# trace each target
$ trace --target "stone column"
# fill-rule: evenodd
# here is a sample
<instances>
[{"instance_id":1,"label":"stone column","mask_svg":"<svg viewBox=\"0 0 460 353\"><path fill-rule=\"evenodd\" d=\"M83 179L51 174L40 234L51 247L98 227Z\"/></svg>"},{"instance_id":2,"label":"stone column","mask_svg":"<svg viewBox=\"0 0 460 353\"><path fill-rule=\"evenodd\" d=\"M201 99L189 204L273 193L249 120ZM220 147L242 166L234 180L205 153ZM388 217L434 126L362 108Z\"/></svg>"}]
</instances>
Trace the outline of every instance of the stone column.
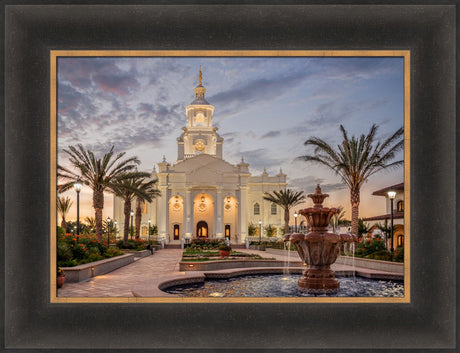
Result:
<instances>
[{"instance_id":1,"label":"stone column","mask_svg":"<svg viewBox=\"0 0 460 353\"><path fill-rule=\"evenodd\" d=\"M215 208L214 213L215 211L216 218L215 216L216 221L215 226L216 238L222 238L224 237L223 228L223 202L222 191L222 187L217 187L216 197Z\"/></svg>"},{"instance_id":2,"label":"stone column","mask_svg":"<svg viewBox=\"0 0 460 353\"><path fill-rule=\"evenodd\" d=\"M165 242L169 242L168 219L168 211L169 213L168 200L169 197L168 192L168 166L169 166L164 157L163 162L158 163L159 168L158 177L158 187L161 195L158 199L157 207L158 219L158 233L161 238L165 238Z\"/></svg>"},{"instance_id":3,"label":"stone column","mask_svg":"<svg viewBox=\"0 0 460 353\"><path fill-rule=\"evenodd\" d=\"M241 186L240 189L238 203L239 201L239 230L240 240L241 242L245 242L247 236L248 228L248 187L246 186Z\"/></svg>"},{"instance_id":4,"label":"stone column","mask_svg":"<svg viewBox=\"0 0 460 353\"><path fill-rule=\"evenodd\" d=\"M185 237L188 238L192 238L193 214L193 200L191 190L188 186L186 189L184 204L184 221Z\"/></svg>"},{"instance_id":5,"label":"stone column","mask_svg":"<svg viewBox=\"0 0 460 353\"><path fill-rule=\"evenodd\" d=\"M166 238L166 242L169 242L168 231L168 213L169 209L168 200L168 193L167 186L160 186L159 189L160 190L162 195L159 199L158 216L158 229L160 237Z\"/></svg>"}]
</instances>

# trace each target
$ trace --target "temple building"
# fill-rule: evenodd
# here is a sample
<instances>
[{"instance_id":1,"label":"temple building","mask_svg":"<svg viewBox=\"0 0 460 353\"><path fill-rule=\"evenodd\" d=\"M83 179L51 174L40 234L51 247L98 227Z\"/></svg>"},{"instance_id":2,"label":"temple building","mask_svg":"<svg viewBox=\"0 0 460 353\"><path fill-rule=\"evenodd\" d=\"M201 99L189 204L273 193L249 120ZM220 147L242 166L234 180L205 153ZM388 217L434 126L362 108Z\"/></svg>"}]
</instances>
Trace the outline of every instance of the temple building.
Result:
<instances>
[{"instance_id":1,"label":"temple building","mask_svg":"<svg viewBox=\"0 0 460 353\"><path fill-rule=\"evenodd\" d=\"M141 237L148 236L149 223L158 227L158 237L165 239L166 243L179 243L184 240L197 237L212 238L227 238L233 243L244 243L248 234L248 225L252 224L256 226L256 233L262 228L262 235L265 235L264 229L270 225L279 236L284 224L284 212L280 207L262 199L264 193L286 189L286 175L280 170L279 174L270 177L265 170L261 175L255 176L251 175L248 163L242 158L240 163L235 165L223 160L223 151L224 139L217 133L218 128L213 126L214 108L205 98L206 89L202 84L201 68L199 74L199 83L195 90L195 99L185 108L186 124L177 140L177 161L171 165L163 156L163 161L158 164L158 171L155 166L150 177L158 179L158 187L162 195L149 203L144 204L141 225ZM124 225L123 200L115 196L114 201L114 219L118 221L118 229L122 230Z\"/></svg>"}]
</instances>

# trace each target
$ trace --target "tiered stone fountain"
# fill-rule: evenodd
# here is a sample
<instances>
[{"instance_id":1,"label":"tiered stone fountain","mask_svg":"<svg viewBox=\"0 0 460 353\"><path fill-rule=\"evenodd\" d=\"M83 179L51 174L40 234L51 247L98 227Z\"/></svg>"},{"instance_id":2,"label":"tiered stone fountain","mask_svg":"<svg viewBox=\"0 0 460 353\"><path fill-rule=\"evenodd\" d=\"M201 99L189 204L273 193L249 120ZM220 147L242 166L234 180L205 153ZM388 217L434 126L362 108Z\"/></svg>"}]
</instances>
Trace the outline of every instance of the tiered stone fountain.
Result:
<instances>
[{"instance_id":1,"label":"tiered stone fountain","mask_svg":"<svg viewBox=\"0 0 460 353\"><path fill-rule=\"evenodd\" d=\"M300 257L307 265L307 269L303 271L303 276L298 282L299 289L304 292L317 294L332 293L338 292L340 285L339 281L335 277L335 273L330 267L336 260L340 252L340 248L345 242L352 243L358 241L357 236L349 234L340 234L329 233L327 230L331 217L340 211L336 208L323 207L322 203L329 194L322 194L320 187L318 183L315 193L307 195L314 201L314 206L299 211L300 214L306 217L307 221L312 230L307 234L296 233L292 234L286 234L284 239L294 244Z\"/></svg>"}]
</instances>

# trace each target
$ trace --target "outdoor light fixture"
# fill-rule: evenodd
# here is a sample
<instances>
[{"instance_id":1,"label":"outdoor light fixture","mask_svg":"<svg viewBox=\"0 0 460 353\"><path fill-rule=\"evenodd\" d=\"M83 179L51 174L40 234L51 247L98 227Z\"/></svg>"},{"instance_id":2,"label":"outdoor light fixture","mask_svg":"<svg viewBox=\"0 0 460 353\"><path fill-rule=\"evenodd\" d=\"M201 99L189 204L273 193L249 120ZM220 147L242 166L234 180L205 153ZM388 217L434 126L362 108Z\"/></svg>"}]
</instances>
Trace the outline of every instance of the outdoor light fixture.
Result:
<instances>
[{"instance_id":1,"label":"outdoor light fixture","mask_svg":"<svg viewBox=\"0 0 460 353\"><path fill-rule=\"evenodd\" d=\"M390 249L393 254L394 249L393 246L393 241L394 229L393 224L394 220L393 209L393 204L396 193L395 191L389 191L388 194L389 199L390 197L391 203L391 230Z\"/></svg>"},{"instance_id":2,"label":"outdoor light fixture","mask_svg":"<svg viewBox=\"0 0 460 353\"><path fill-rule=\"evenodd\" d=\"M263 221L259 220L259 248L261 245L261 233L262 235L261 226L262 222Z\"/></svg>"},{"instance_id":3,"label":"outdoor light fixture","mask_svg":"<svg viewBox=\"0 0 460 353\"><path fill-rule=\"evenodd\" d=\"M297 221L298 213L296 212L294 213L295 223L295 231L297 234Z\"/></svg>"},{"instance_id":4,"label":"outdoor light fixture","mask_svg":"<svg viewBox=\"0 0 460 353\"><path fill-rule=\"evenodd\" d=\"M107 219L107 225L108 241L108 247L110 247L110 224L111 220L109 216Z\"/></svg>"},{"instance_id":5,"label":"outdoor light fixture","mask_svg":"<svg viewBox=\"0 0 460 353\"><path fill-rule=\"evenodd\" d=\"M78 178L76 182L74 182L73 187L77 194L77 224L76 237L78 238L80 233L79 232L80 228L79 219L79 195L82 188L82 183L80 179Z\"/></svg>"}]
</instances>

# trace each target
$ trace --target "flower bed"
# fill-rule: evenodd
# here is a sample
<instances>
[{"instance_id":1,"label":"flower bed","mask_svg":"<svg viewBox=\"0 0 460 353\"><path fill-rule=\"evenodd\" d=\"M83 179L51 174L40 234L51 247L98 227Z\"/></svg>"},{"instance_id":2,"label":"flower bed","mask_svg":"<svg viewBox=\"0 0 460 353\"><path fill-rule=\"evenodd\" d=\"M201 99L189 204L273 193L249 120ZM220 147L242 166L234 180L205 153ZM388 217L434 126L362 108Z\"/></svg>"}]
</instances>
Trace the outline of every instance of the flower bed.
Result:
<instances>
[{"instance_id":1,"label":"flower bed","mask_svg":"<svg viewBox=\"0 0 460 353\"><path fill-rule=\"evenodd\" d=\"M198 261L213 261L221 259L219 251L211 251L213 250L205 251L207 250L202 251L190 248L188 248L183 252L182 257L182 261L186 262L189 261L197 262ZM262 259L269 260L275 260L272 258L264 258L259 255L255 254L251 254L235 251L230 251L229 257L225 257L225 260L234 260L253 259L258 260Z\"/></svg>"},{"instance_id":2,"label":"flower bed","mask_svg":"<svg viewBox=\"0 0 460 353\"><path fill-rule=\"evenodd\" d=\"M384 240L377 236L373 238L362 238L358 244L355 253L355 257L359 257L369 259L380 260L385 261L404 262L404 248L400 247L396 248L394 252L392 253L386 249Z\"/></svg>"},{"instance_id":3,"label":"flower bed","mask_svg":"<svg viewBox=\"0 0 460 353\"><path fill-rule=\"evenodd\" d=\"M123 254L117 247L108 247L107 241L99 242L95 235L83 234L78 237L70 233L65 234L58 231L57 246L57 265L61 267L71 267L118 256L123 255Z\"/></svg>"},{"instance_id":4,"label":"flower bed","mask_svg":"<svg viewBox=\"0 0 460 353\"><path fill-rule=\"evenodd\" d=\"M140 238L137 238L133 239L128 239L127 244L125 247L123 244L123 240L118 241L116 245L119 248L123 250L141 251L146 249L146 242Z\"/></svg>"}]
</instances>

